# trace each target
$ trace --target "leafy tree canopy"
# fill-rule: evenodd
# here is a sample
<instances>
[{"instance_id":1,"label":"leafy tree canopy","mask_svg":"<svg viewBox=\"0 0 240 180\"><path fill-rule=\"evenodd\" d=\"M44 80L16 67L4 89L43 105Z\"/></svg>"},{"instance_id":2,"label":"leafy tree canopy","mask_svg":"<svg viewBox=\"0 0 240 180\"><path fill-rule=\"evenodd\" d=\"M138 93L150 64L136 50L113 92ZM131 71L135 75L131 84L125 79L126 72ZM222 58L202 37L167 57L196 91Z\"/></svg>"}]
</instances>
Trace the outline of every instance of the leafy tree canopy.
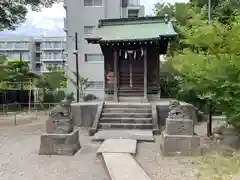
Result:
<instances>
[{"instance_id":1,"label":"leafy tree canopy","mask_svg":"<svg viewBox=\"0 0 240 180\"><path fill-rule=\"evenodd\" d=\"M181 75L179 79L182 90L187 91L193 90L198 93L198 96L203 99L210 99L220 104L222 110L228 114L240 114L240 53L240 27L239 23L240 17L236 14L234 17L235 21L231 21L231 24L224 24L217 18L215 18L210 26L204 16L204 10L199 15L195 13L194 9L189 9L190 13L192 13L192 18L188 19L187 25L179 27L180 32L185 38L181 40L188 46L181 51L175 54L172 58L171 63L178 71Z\"/></svg>"},{"instance_id":2,"label":"leafy tree canopy","mask_svg":"<svg viewBox=\"0 0 240 180\"><path fill-rule=\"evenodd\" d=\"M14 30L20 23L24 22L26 15L29 9L31 9L37 11L41 10L41 8L46 7L51 7L52 4L56 2L60 2L60 0L1 0L0 3L0 31L6 29Z\"/></svg>"}]
</instances>

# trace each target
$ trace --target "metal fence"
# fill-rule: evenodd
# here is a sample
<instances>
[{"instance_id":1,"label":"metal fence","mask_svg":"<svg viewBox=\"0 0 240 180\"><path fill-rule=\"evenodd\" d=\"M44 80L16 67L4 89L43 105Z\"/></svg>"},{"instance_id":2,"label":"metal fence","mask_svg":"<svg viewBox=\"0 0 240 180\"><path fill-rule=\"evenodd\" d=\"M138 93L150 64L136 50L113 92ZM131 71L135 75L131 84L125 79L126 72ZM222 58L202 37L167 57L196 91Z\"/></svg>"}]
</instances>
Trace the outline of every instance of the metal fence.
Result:
<instances>
[{"instance_id":1,"label":"metal fence","mask_svg":"<svg viewBox=\"0 0 240 180\"><path fill-rule=\"evenodd\" d=\"M9 104L5 104L1 105L2 107L0 115L2 117L0 120L11 121L12 121L15 126L19 125L17 121L19 117L28 115L30 116L32 115L33 119L35 116L37 121L38 117L39 116L43 116L41 115L47 116L53 107L57 106L60 103L30 103L32 104L26 103L13 103ZM1 123L0 125L1 127Z\"/></svg>"}]
</instances>

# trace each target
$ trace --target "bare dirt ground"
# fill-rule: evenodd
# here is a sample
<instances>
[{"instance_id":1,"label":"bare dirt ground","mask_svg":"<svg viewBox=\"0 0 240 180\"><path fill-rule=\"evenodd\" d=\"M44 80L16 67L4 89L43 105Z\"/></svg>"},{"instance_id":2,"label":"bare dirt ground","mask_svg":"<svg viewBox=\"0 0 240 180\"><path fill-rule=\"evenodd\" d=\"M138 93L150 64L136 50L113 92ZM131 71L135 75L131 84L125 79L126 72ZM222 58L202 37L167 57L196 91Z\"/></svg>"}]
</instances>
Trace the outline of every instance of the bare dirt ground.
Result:
<instances>
[{"instance_id":1,"label":"bare dirt ground","mask_svg":"<svg viewBox=\"0 0 240 180\"><path fill-rule=\"evenodd\" d=\"M110 180L100 159L96 157L97 150L100 146L100 143L93 143L88 135L88 130L83 128L80 129L80 141L82 148L74 157L56 156L39 156L38 151L40 144L40 136L44 131L44 123L47 116L40 116L27 123L21 123L17 126L11 123L8 125L0 126L0 180L80 180ZM160 153L159 140L159 135L156 138L156 143L138 143L138 151L136 159L150 177L154 180L178 180L182 178L186 180L193 180L197 179L197 170L194 164L196 158L192 157L162 157ZM205 134L206 124L197 125L196 130L198 133Z\"/></svg>"}]
</instances>

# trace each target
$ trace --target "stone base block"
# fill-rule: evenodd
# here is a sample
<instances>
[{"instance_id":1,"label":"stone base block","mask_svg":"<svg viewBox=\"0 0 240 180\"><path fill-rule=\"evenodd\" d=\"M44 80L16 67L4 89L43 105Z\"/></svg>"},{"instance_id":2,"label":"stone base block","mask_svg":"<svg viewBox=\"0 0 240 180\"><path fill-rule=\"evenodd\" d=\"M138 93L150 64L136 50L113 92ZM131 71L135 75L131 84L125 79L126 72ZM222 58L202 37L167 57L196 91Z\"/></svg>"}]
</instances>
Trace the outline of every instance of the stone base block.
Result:
<instances>
[{"instance_id":1,"label":"stone base block","mask_svg":"<svg viewBox=\"0 0 240 180\"><path fill-rule=\"evenodd\" d=\"M162 133L162 138L160 147L162 151L163 155L193 155L196 151L197 153L199 146L200 148L200 137L196 135L169 135L164 132Z\"/></svg>"},{"instance_id":2,"label":"stone base block","mask_svg":"<svg viewBox=\"0 0 240 180\"><path fill-rule=\"evenodd\" d=\"M193 135L194 133L194 125L193 120L189 119L166 119L166 127L165 132L170 135Z\"/></svg>"},{"instance_id":3,"label":"stone base block","mask_svg":"<svg viewBox=\"0 0 240 180\"><path fill-rule=\"evenodd\" d=\"M79 134L78 130L68 134L45 134L41 135L41 142L40 146L39 155L60 155L73 156L81 147L79 141Z\"/></svg>"},{"instance_id":4,"label":"stone base block","mask_svg":"<svg viewBox=\"0 0 240 180\"><path fill-rule=\"evenodd\" d=\"M71 119L71 117L59 117L56 119L55 119L52 117L50 117L46 122L46 133L49 134L68 134L72 132L73 132L74 127L73 122Z\"/></svg>"}]
</instances>

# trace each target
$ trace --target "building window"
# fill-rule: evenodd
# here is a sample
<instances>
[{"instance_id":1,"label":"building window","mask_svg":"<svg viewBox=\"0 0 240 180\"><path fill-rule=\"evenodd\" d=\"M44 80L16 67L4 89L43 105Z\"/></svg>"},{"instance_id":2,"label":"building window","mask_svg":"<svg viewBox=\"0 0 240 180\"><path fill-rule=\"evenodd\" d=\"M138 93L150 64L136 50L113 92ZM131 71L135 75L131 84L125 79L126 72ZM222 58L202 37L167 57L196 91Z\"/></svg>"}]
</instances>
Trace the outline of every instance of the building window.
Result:
<instances>
[{"instance_id":1,"label":"building window","mask_svg":"<svg viewBox=\"0 0 240 180\"><path fill-rule=\"evenodd\" d=\"M60 42L53 42L53 47L56 48L62 48L62 43Z\"/></svg>"},{"instance_id":2,"label":"building window","mask_svg":"<svg viewBox=\"0 0 240 180\"><path fill-rule=\"evenodd\" d=\"M41 68L41 64L40 63L36 63L36 69L40 69Z\"/></svg>"},{"instance_id":3,"label":"building window","mask_svg":"<svg viewBox=\"0 0 240 180\"><path fill-rule=\"evenodd\" d=\"M22 54L23 60L29 61L30 59L31 61L31 54L28 52L23 52Z\"/></svg>"},{"instance_id":4,"label":"building window","mask_svg":"<svg viewBox=\"0 0 240 180\"><path fill-rule=\"evenodd\" d=\"M90 35L92 32L94 28L94 26L84 26L84 35Z\"/></svg>"},{"instance_id":5,"label":"building window","mask_svg":"<svg viewBox=\"0 0 240 180\"><path fill-rule=\"evenodd\" d=\"M84 6L102 6L103 4L102 0L84 0Z\"/></svg>"},{"instance_id":6,"label":"building window","mask_svg":"<svg viewBox=\"0 0 240 180\"><path fill-rule=\"evenodd\" d=\"M104 56L101 54L85 54L85 62L103 62L104 60Z\"/></svg>"},{"instance_id":7,"label":"building window","mask_svg":"<svg viewBox=\"0 0 240 180\"><path fill-rule=\"evenodd\" d=\"M129 10L128 13L128 17L130 18L134 18L138 17L138 12L139 14L138 10Z\"/></svg>"},{"instance_id":8,"label":"building window","mask_svg":"<svg viewBox=\"0 0 240 180\"><path fill-rule=\"evenodd\" d=\"M88 88L93 89L103 89L104 87L104 82L102 81L89 81L88 84Z\"/></svg>"},{"instance_id":9,"label":"building window","mask_svg":"<svg viewBox=\"0 0 240 180\"><path fill-rule=\"evenodd\" d=\"M0 44L0 48L4 49L6 47L6 43L5 42L1 42Z\"/></svg>"}]
</instances>

